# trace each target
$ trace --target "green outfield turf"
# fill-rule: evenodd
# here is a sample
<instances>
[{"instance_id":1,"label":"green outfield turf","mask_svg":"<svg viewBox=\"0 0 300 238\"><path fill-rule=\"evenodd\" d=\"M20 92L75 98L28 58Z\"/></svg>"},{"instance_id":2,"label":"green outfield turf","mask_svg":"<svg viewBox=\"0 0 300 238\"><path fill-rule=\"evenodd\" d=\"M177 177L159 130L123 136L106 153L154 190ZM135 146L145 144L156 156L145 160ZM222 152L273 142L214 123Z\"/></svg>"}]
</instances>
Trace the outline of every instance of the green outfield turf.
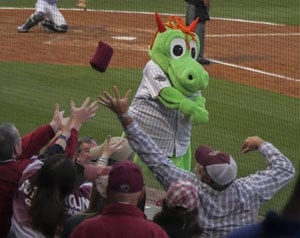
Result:
<instances>
[{"instance_id":1,"label":"green outfield turf","mask_svg":"<svg viewBox=\"0 0 300 238\"><path fill-rule=\"evenodd\" d=\"M266 164L257 152L245 155L240 154L240 145L247 136L257 135L275 144L294 162L297 170L300 151L299 143L300 139L300 110L300 100L267 91L212 78L207 89L202 92L207 100L207 108L210 114L210 119L208 123L193 127L192 142L193 151L199 144L206 143L218 149L231 153L239 165L238 176L244 176L257 170L265 168ZM112 86L117 85L123 94L127 89L132 89L134 93L138 86L141 78L141 70L117 69L108 69L105 74L100 74L89 67L64 66L43 64L9 63L0 63L1 73L0 106L1 110L0 121L9 121L15 123L23 134L33 129L38 125L48 123L53 113L54 104L58 102L68 115L69 111L69 102L72 98L79 105L88 96L95 100L104 90L112 91ZM100 107L95 118L85 124L80 131L80 135L91 135L100 142L109 134L118 136L122 133L122 129L115 117L108 109ZM267 207L274 207L278 209L282 206L293 185L292 183L269 203Z\"/></svg>"}]
</instances>

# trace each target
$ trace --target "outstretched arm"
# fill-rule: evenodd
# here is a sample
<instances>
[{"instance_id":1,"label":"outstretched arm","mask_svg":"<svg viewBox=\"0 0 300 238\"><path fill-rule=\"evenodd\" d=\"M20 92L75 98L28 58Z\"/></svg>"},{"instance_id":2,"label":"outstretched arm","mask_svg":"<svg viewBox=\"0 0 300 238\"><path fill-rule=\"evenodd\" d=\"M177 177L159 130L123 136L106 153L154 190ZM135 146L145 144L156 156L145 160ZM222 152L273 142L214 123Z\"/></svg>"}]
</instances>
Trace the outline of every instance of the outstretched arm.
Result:
<instances>
[{"instance_id":1,"label":"outstretched arm","mask_svg":"<svg viewBox=\"0 0 300 238\"><path fill-rule=\"evenodd\" d=\"M257 136L251 136L245 139L241 147L241 152L245 153L258 150L263 157L267 160L268 164L267 168L265 170L259 171L252 175L239 179L242 180L246 180L247 184L251 184L252 190L257 192L262 201L267 201L272 198L272 196L289 182L295 174L295 170L292 162L273 145Z\"/></svg>"},{"instance_id":2,"label":"outstretched arm","mask_svg":"<svg viewBox=\"0 0 300 238\"><path fill-rule=\"evenodd\" d=\"M115 97L112 97L108 92L104 91L104 96L99 96L99 103L107 107L117 115L125 130L126 135L129 142L132 148L139 156L142 161L147 165L154 175L166 190L172 182L179 179L187 179L193 183L197 183L197 179L195 175L185 170L180 169L175 166L172 161L167 158L167 156L162 153L159 148L152 140L133 120L127 113L129 104L129 99L130 91L127 91L124 98L120 98L119 92L116 86L114 86L114 91Z\"/></svg>"},{"instance_id":3,"label":"outstretched arm","mask_svg":"<svg viewBox=\"0 0 300 238\"><path fill-rule=\"evenodd\" d=\"M123 127L125 127L129 125L133 122L133 119L127 114L129 107L129 96L132 90L128 90L125 95L124 98L120 98L119 89L115 86L113 86L115 97L113 97L106 91L104 91L104 96L100 95L99 98L99 103L106 107L107 107L117 115L120 120Z\"/></svg>"},{"instance_id":4,"label":"outstretched arm","mask_svg":"<svg viewBox=\"0 0 300 238\"><path fill-rule=\"evenodd\" d=\"M77 136L82 124L94 116L98 107L98 103L99 102L95 101L90 104L90 97L86 98L81 107L76 107L74 101L70 101L70 106L71 116L68 118L63 118L63 114L60 115L59 119L56 120L59 125L60 131L58 131L57 136L49 146L47 150L41 157L45 157L50 154L59 153L65 151L69 158L72 158L75 152L77 145Z\"/></svg>"}]
</instances>

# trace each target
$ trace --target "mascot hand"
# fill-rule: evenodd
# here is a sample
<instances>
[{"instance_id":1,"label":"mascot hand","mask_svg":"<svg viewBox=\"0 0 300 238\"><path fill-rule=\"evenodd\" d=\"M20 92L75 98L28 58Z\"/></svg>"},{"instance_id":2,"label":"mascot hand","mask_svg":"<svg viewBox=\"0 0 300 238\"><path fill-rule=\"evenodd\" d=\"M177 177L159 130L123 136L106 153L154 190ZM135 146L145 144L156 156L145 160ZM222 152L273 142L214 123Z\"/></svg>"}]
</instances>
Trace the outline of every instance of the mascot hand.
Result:
<instances>
[{"instance_id":1,"label":"mascot hand","mask_svg":"<svg viewBox=\"0 0 300 238\"><path fill-rule=\"evenodd\" d=\"M174 88L172 87L166 87L161 90L159 94L159 99L162 104L168 108L174 109L178 109L179 107L179 105L183 99L185 99L184 95Z\"/></svg>"},{"instance_id":2,"label":"mascot hand","mask_svg":"<svg viewBox=\"0 0 300 238\"><path fill-rule=\"evenodd\" d=\"M193 101L189 99L185 98L180 102L179 107L179 109L181 113L182 113L190 119L193 124L205 123L208 122L208 111L203 107L198 105Z\"/></svg>"},{"instance_id":3,"label":"mascot hand","mask_svg":"<svg viewBox=\"0 0 300 238\"><path fill-rule=\"evenodd\" d=\"M199 106L203 108L205 108L205 104L206 100L204 97L199 95L200 96L195 97L194 102Z\"/></svg>"}]
</instances>

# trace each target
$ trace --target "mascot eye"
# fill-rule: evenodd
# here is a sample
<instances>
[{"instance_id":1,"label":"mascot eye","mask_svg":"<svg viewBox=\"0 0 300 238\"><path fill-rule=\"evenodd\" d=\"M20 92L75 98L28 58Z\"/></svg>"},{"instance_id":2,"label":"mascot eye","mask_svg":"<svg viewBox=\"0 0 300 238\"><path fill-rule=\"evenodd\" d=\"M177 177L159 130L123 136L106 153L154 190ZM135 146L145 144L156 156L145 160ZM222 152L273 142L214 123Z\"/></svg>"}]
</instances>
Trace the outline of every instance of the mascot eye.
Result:
<instances>
[{"instance_id":1,"label":"mascot eye","mask_svg":"<svg viewBox=\"0 0 300 238\"><path fill-rule=\"evenodd\" d=\"M178 38L176 38L172 40L170 48L170 53L172 57L172 58L177 59L181 57L181 56L185 54L186 50L186 45L184 39Z\"/></svg>"},{"instance_id":2,"label":"mascot eye","mask_svg":"<svg viewBox=\"0 0 300 238\"><path fill-rule=\"evenodd\" d=\"M197 47L196 42L192 40L191 42L190 40L190 47L191 57L194 59L198 58L197 57Z\"/></svg>"}]
</instances>

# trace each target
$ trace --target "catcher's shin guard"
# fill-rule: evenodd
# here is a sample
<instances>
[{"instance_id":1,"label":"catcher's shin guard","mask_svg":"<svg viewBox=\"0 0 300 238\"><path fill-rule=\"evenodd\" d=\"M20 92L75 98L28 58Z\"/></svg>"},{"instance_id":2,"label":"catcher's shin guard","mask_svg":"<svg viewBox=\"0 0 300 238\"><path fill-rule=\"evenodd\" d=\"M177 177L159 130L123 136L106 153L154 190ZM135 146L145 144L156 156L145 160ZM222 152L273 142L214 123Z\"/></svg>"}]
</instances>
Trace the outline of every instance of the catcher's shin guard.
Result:
<instances>
[{"instance_id":1,"label":"catcher's shin guard","mask_svg":"<svg viewBox=\"0 0 300 238\"><path fill-rule=\"evenodd\" d=\"M67 25L63 25L59 26L55 25L51 20L46 19L42 24L42 27L46 29L47 31L59 33L63 33L68 31L68 27Z\"/></svg>"},{"instance_id":2,"label":"catcher's shin guard","mask_svg":"<svg viewBox=\"0 0 300 238\"><path fill-rule=\"evenodd\" d=\"M24 25L23 25L19 27L18 26L18 31L21 32L25 32L29 30L31 28L36 25L40 22L44 20L44 13L40 12L35 12L29 17L31 18L28 18Z\"/></svg>"}]
</instances>

